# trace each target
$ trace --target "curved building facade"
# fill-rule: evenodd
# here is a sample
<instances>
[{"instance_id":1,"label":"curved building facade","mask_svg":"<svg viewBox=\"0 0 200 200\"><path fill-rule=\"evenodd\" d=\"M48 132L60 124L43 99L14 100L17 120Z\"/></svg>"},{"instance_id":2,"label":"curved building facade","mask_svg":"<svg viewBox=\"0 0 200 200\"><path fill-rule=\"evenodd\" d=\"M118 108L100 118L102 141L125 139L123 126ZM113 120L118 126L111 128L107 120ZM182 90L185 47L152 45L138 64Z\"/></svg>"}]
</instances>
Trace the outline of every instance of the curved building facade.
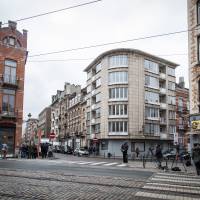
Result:
<instances>
[{"instance_id":1,"label":"curved building facade","mask_svg":"<svg viewBox=\"0 0 200 200\"><path fill-rule=\"evenodd\" d=\"M121 156L121 144L125 141L129 143L129 155L134 156L137 146L142 154L148 151L149 147L153 147L159 143L165 148L171 145L176 130L175 109L176 105L175 82L175 69L178 65L177 64L152 55L145 52L133 49L113 49L102 54L95 59L85 70L87 74L87 105L86 110L88 146L94 146L101 155L109 153L116 156Z\"/></svg>"}]
</instances>

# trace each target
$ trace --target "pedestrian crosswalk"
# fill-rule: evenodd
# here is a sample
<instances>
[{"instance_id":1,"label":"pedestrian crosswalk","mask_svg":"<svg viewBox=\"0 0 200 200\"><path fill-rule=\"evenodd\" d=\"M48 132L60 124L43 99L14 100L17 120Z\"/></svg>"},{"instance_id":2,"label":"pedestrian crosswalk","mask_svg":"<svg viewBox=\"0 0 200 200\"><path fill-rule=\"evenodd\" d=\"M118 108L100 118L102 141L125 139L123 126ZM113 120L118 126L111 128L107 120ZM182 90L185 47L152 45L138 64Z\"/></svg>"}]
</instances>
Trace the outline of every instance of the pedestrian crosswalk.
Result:
<instances>
[{"instance_id":1,"label":"pedestrian crosswalk","mask_svg":"<svg viewBox=\"0 0 200 200\"><path fill-rule=\"evenodd\" d=\"M16 161L38 162L45 162L46 164L55 165L60 165L58 164L63 165L74 164L79 165L96 166L113 167L128 167L128 164L124 163L116 162L106 162L102 161L104 162L95 161L97 162L93 161L78 161L62 160L49 160L43 159L45 160L41 159L32 160L26 159L28 160L24 159L16 159Z\"/></svg>"},{"instance_id":2,"label":"pedestrian crosswalk","mask_svg":"<svg viewBox=\"0 0 200 200\"><path fill-rule=\"evenodd\" d=\"M200 200L200 178L194 175L185 174L169 173L155 173L143 187L143 191L141 191L137 192L135 196L140 197L143 199L151 198L155 199L182 200Z\"/></svg>"}]
</instances>

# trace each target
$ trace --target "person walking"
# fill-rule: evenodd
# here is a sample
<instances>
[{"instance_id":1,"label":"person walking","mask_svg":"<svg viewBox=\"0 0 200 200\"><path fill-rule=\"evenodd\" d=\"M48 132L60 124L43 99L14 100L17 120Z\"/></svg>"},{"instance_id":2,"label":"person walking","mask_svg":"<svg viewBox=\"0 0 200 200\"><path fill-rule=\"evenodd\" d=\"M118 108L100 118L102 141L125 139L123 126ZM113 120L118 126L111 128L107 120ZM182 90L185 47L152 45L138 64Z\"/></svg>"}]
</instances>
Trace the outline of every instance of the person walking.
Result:
<instances>
[{"instance_id":1,"label":"person walking","mask_svg":"<svg viewBox=\"0 0 200 200\"><path fill-rule=\"evenodd\" d=\"M126 141L123 145L122 143L121 149L123 156L123 161L124 163L128 163L128 156L127 152L128 154L128 149L129 147L127 142Z\"/></svg>"},{"instance_id":2,"label":"person walking","mask_svg":"<svg viewBox=\"0 0 200 200\"><path fill-rule=\"evenodd\" d=\"M156 151L155 154L156 160L158 164L158 168L161 168L162 167L161 163L162 165L162 160L163 156L162 151L160 144L159 143L156 147Z\"/></svg>"},{"instance_id":3,"label":"person walking","mask_svg":"<svg viewBox=\"0 0 200 200\"><path fill-rule=\"evenodd\" d=\"M136 149L136 157L138 158L139 157L139 153L140 153L138 146Z\"/></svg>"},{"instance_id":4,"label":"person walking","mask_svg":"<svg viewBox=\"0 0 200 200\"><path fill-rule=\"evenodd\" d=\"M192 150L192 158L196 168L197 175L199 176L200 174L200 145L198 144L194 144L194 148Z\"/></svg>"},{"instance_id":5,"label":"person walking","mask_svg":"<svg viewBox=\"0 0 200 200\"><path fill-rule=\"evenodd\" d=\"M2 147L3 159L6 159L8 148L7 144L5 143L1 145L3 146Z\"/></svg>"}]
</instances>

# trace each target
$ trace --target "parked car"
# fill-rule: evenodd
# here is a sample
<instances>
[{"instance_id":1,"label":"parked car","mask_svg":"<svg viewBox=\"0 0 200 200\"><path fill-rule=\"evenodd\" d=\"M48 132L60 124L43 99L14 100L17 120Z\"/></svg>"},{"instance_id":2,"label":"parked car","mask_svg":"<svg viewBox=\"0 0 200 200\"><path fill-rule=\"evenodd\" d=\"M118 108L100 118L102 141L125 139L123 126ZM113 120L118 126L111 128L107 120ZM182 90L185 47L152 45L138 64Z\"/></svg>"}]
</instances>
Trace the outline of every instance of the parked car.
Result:
<instances>
[{"instance_id":1,"label":"parked car","mask_svg":"<svg viewBox=\"0 0 200 200\"><path fill-rule=\"evenodd\" d=\"M74 151L74 155L83 156L88 156L89 154L88 150L84 148L76 148Z\"/></svg>"},{"instance_id":2,"label":"parked car","mask_svg":"<svg viewBox=\"0 0 200 200\"><path fill-rule=\"evenodd\" d=\"M172 149L168 150L163 153L163 158L168 160L172 160L175 159L176 155L176 150Z\"/></svg>"}]
</instances>

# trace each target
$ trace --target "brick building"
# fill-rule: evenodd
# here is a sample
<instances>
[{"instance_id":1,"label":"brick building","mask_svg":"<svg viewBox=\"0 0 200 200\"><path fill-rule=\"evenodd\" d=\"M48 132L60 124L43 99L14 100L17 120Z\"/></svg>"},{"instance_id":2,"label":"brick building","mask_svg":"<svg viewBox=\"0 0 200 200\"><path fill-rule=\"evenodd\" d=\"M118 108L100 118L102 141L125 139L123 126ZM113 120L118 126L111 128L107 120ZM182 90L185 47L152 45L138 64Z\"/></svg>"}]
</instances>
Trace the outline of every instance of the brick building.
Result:
<instances>
[{"instance_id":1,"label":"brick building","mask_svg":"<svg viewBox=\"0 0 200 200\"><path fill-rule=\"evenodd\" d=\"M174 140L174 141L179 143L181 147L187 148L189 140L188 141L189 123L189 89L187 88L185 88L184 78L182 77L180 77L179 82L180 83L176 84L176 128L176 134Z\"/></svg>"},{"instance_id":2,"label":"brick building","mask_svg":"<svg viewBox=\"0 0 200 200\"><path fill-rule=\"evenodd\" d=\"M3 142L8 144L9 151L8 149L9 154L14 154L16 148L20 145L22 134L23 110L24 83L25 66L27 55L27 31L24 29L22 33L17 30L17 22L8 21L8 26L2 28L2 24L0 22L0 147Z\"/></svg>"}]
</instances>

